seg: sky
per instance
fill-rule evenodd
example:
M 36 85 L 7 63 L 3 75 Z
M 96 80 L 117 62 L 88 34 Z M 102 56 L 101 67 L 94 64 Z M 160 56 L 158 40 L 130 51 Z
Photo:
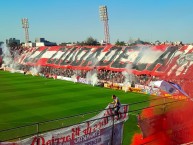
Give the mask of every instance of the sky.
M 139 38 L 146 41 L 154 41 L 158 40 L 163 41 L 181 41 L 185 43 L 193 43 L 193 0 L 0 0 L 0 41 L 4 41 L 9 38 L 15 38 L 20 39 L 22 43 L 25 41 L 24 32 L 22 28 L 21 21 L 22 18 L 28 18 L 29 22 L 29 33 L 30 41 L 35 41 L 35 38 L 42 37 L 50 41 L 59 43 L 64 42 L 72 42 L 83 41 L 90 36 L 100 41 L 104 39 L 104 29 L 103 24 L 100 20 L 99 15 L 99 6 L 106 5 L 108 10 L 109 18 L 109 24 L 110 40 L 112 44 L 118 40 L 127 42 L 130 39 L 135 39 Z

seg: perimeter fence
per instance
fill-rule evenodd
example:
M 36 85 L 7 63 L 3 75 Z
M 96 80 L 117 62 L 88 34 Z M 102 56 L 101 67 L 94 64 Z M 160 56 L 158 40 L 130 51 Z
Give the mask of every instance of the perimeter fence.
M 109 131 L 110 135 L 111 145 L 113 145 L 113 143 L 115 139 L 114 134 L 116 127 L 115 121 L 117 118 L 117 116 L 113 114 L 104 117 L 98 118 L 91 120 L 90 119 L 98 114 L 102 111 L 106 111 L 108 109 L 104 109 L 102 110 L 98 110 L 85 113 L 57 119 L 41 122 L 39 122 L 31 124 L 13 128 L 10 129 L 0 130 L 0 145 L 2 141 L 3 142 L 15 142 L 33 136 L 37 136 L 37 137 L 41 134 L 52 131 L 61 130 L 59 129 L 66 128 L 72 126 L 78 125 L 84 123 L 88 123 L 92 124 L 92 122 L 97 121 L 101 122 L 110 117 L 111 117 L 113 121 L 110 128 L 111 131 Z M 128 104 L 129 108 L 129 111 L 127 112 L 122 113 L 122 115 L 126 113 L 128 113 L 128 114 L 136 117 L 134 125 L 138 125 L 138 114 L 142 112 L 142 110 L 148 110 L 151 108 L 156 108 L 158 114 L 164 113 L 164 112 L 182 102 L 188 100 L 182 100 L 165 97 L 158 97 L 151 99 L 138 102 L 133 102 L 135 103 Z M 141 116 L 143 119 L 144 115 L 143 117 L 144 113 Z M 126 140 L 128 139 L 124 139 L 122 140 Z M 126 129 L 128 128 L 123 128 Z

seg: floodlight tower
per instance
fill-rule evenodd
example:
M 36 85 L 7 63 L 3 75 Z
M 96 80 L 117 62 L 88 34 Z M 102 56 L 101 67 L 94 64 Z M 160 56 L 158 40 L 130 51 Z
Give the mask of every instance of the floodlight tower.
M 104 29 L 105 39 L 106 44 L 110 43 L 109 27 L 108 24 L 108 17 L 107 6 L 100 6 L 99 8 L 100 18 L 102 22 L 103 20 L 104 25 Z
M 25 34 L 25 39 L 27 48 L 29 45 L 29 34 L 28 30 L 29 26 L 28 19 L 26 18 L 22 18 L 22 28 L 24 28 Z

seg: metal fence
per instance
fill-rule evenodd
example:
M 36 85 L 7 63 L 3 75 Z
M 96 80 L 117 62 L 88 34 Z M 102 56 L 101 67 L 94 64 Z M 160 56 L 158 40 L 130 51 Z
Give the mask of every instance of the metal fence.
M 87 120 L 98 114 L 104 110 L 99 110 L 95 111 L 89 112 L 82 114 L 78 114 L 78 115 L 61 118 L 56 119 L 42 122 L 39 122 L 14 128 L 4 130 L 0 130 L 0 142 L 14 141 L 18 141 L 26 138 L 32 136 L 38 136 L 38 135 L 46 132 L 53 131 L 59 129 L 68 127 L 79 124 L 88 122 Z M 160 98 L 154 98 L 150 100 L 148 100 L 137 102 L 128 105 L 130 109 L 129 112 L 125 112 L 123 113 L 128 113 L 136 118 L 136 124 L 134 125 L 137 125 L 137 114 L 141 112 L 143 110 L 151 108 L 155 108 L 162 113 L 166 110 L 167 106 L 172 106 L 169 104 L 172 104 L 183 101 L 185 100 L 180 100 L 168 99 L 167 97 L 164 97 Z M 112 131 L 111 138 L 112 142 L 113 142 L 114 122 L 116 116 L 113 113 L 112 115 L 106 117 L 113 117 Z M 101 120 L 105 118 L 107 118 L 105 117 L 101 117 L 103 118 L 98 118 L 94 120 L 88 120 L 91 122 L 97 120 Z
M 36 135 L 50 131 L 51 131 L 67 127 L 72 126 L 77 124 L 82 123 L 86 120 L 98 114 L 98 113 L 103 110 L 96 110 L 98 111 L 89 112 L 72 116 L 61 118 L 56 119 L 42 122 L 39 122 L 27 125 L 22 126 L 9 129 L 1 130 L 0 131 L 0 140 L 1 142 L 6 141 L 13 141 L 20 140 L 26 138 L 30 136 Z

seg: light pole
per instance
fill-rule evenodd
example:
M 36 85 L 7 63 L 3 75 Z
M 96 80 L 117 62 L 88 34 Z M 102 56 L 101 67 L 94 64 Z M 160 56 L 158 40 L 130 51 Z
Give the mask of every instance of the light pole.
M 29 34 L 28 30 L 29 26 L 28 19 L 26 18 L 22 18 L 22 28 L 24 28 L 25 34 L 25 39 L 26 45 L 28 48 L 29 44 Z
M 101 6 L 99 7 L 99 11 L 101 22 L 102 20 L 104 24 L 104 28 L 105 42 L 107 44 L 111 43 L 110 42 L 109 28 L 108 23 L 108 17 L 107 6 Z

